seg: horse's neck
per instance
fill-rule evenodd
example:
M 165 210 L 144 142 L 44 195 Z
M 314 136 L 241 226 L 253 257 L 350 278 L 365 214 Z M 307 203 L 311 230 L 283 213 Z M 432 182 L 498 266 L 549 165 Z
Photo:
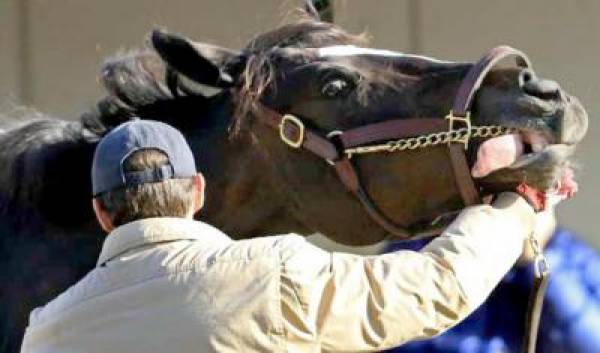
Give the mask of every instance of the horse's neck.
M 213 106 L 206 118 L 211 120 L 211 128 L 200 131 L 191 131 L 188 136 L 196 157 L 197 167 L 204 175 L 207 181 L 205 206 L 199 215 L 200 219 L 221 229 L 234 239 L 238 239 L 293 232 L 306 233 L 306 229 L 297 222 L 291 214 L 285 196 L 278 192 L 272 176 L 269 172 L 272 168 L 267 160 L 253 144 L 251 136 L 241 133 L 239 137 L 229 138 L 227 129 L 232 111 L 227 102 Z

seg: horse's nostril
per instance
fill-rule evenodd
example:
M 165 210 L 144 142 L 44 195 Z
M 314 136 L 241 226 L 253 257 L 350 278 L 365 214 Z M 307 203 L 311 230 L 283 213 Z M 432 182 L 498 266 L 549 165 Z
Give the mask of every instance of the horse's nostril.
M 521 88 L 527 94 L 541 99 L 548 100 L 559 99 L 561 95 L 560 92 L 561 89 L 557 82 L 551 80 L 543 79 L 538 78 L 535 74 L 529 70 L 523 70 L 519 76 L 519 84 Z
M 522 87 L 527 83 L 534 79 L 535 75 L 532 71 L 528 69 L 525 69 L 521 71 L 519 75 L 519 86 Z

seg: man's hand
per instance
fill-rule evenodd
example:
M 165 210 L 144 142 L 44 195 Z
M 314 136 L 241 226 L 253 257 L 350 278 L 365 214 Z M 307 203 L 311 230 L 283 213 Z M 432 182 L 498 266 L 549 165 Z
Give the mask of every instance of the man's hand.
M 544 249 L 553 236 L 557 223 L 555 215 L 555 208 L 560 202 L 573 196 L 579 190 L 577 185 L 574 181 L 572 185 L 559 185 L 555 190 L 541 194 L 544 207 L 540 209 L 536 216 L 536 222 L 534 236 L 537 240 L 541 248 Z M 533 260 L 534 255 L 530 245 L 526 242 L 522 256 L 518 262 L 522 264 L 528 263 Z M 572 182 L 572 172 L 570 169 L 565 173 L 569 173 L 565 179 L 570 179 Z M 531 204 L 532 202 L 528 200 Z
M 551 240 L 557 226 L 557 222 L 554 210 L 554 206 L 552 206 L 543 211 L 536 214 L 534 233 L 533 235 L 536 239 L 543 250 Z M 527 240 L 524 244 L 523 254 L 519 260 L 519 265 L 528 265 L 534 258 L 534 254 L 530 244 Z

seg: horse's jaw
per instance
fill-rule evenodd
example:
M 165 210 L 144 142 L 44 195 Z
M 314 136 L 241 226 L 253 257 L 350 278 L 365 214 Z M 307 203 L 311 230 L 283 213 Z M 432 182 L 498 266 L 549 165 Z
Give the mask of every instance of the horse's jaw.
M 303 234 L 313 233 L 296 220 L 290 211 L 289 200 L 279 190 L 269 171 L 273 167 L 268 159 L 257 146 L 251 134 L 243 130 L 238 136 L 230 137 L 227 129 L 212 132 L 210 136 L 204 136 L 194 143 L 193 149 L 199 151 L 197 163 L 199 170 L 204 174 L 207 186 L 205 207 L 195 216 L 200 220 L 215 226 L 234 239 L 241 239 L 293 232 Z

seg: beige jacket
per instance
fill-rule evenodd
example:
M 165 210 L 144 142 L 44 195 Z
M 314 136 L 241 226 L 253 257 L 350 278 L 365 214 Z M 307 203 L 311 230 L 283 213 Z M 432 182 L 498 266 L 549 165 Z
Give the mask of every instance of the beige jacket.
M 486 206 L 473 207 L 464 211 L 445 233 L 420 252 L 402 251 L 379 256 L 365 257 L 339 253 L 328 253 L 309 244 L 300 236 L 290 235 L 235 241 L 209 225 L 192 220 L 160 218 L 142 220 L 119 227 L 106 238 L 97 267 L 80 281 L 48 304 L 32 312 L 22 348 L 23 353 L 62 352 L 126 353 L 141 352 L 304 352 L 373 350 L 396 346 L 411 340 L 433 336 L 456 324 L 483 302 L 493 288 L 518 258 L 522 250 L 524 237 L 532 230 L 534 219 L 531 209 L 523 200 L 506 193 L 498 200 L 502 209 Z

